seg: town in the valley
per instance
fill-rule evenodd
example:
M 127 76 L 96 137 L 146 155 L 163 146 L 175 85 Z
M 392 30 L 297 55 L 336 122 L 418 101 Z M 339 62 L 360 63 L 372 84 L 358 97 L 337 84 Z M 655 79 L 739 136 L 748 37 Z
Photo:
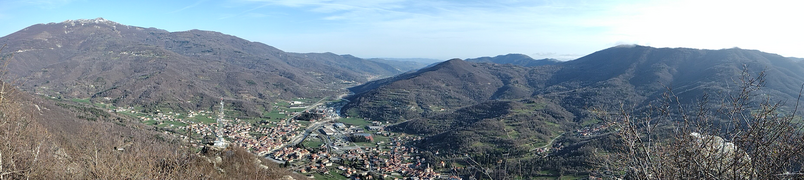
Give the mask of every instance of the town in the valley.
M 109 111 L 136 116 L 141 122 L 155 126 L 159 130 L 186 140 L 190 144 L 200 150 L 205 144 L 219 146 L 240 146 L 251 152 L 270 159 L 297 172 L 317 179 L 461 179 L 452 173 L 463 168 L 459 165 L 447 165 L 443 162 L 430 162 L 421 156 L 421 152 L 408 143 L 422 139 L 417 136 L 386 131 L 386 123 L 351 117 L 341 117 L 339 110 L 344 103 L 342 99 L 333 100 L 324 98 L 319 100 L 299 99 L 275 103 L 272 109 L 266 111 L 263 119 L 243 119 L 227 117 L 223 102 L 216 108 L 217 112 L 202 110 L 184 113 L 168 112 L 159 112 L 155 114 L 140 113 L 136 108 L 110 108 Z

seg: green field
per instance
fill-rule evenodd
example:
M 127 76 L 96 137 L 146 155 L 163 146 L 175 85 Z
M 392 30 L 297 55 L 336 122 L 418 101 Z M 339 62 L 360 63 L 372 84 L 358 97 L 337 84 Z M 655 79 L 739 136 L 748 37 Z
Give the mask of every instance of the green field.
M 272 110 L 274 111 L 266 112 L 262 115 L 265 117 L 269 117 L 271 121 L 272 120 L 280 120 L 284 119 L 290 116 L 287 116 L 287 114 L 281 114 L 280 115 L 279 110 Z
M 300 98 L 296 98 L 291 101 L 297 101 L 304 102 L 305 104 L 309 103 L 313 103 L 317 101 L 319 99 L 315 98 L 303 98 L 305 99 Z
M 90 100 L 88 99 L 84 99 L 74 98 L 76 99 L 71 99 L 71 101 L 79 103 L 87 104 L 91 104 Z
M 321 174 L 315 173 L 313 174 L 316 180 L 339 180 L 348 179 L 348 178 L 340 174 L 335 170 L 329 170 L 330 174 L 328 175 Z
M 325 144 L 320 139 L 316 138 L 307 138 L 301 143 L 307 148 L 316 148 L 321 146 L 319 145 Z
M 109 104 L 98 103 L 94 103 L 94 107 L 95 106 L 99 108 L 106 109 L 114 109 L 115 107 Z
M 588 126 L 597 124 L 601 122 L 601 120 L 596 118 L 593 118 L 593 119 L 585 121 L 580 125 L 583 126 Z
M 204 116 L 199 115 L 189 119 L 191 120 L 191 121 L 204 123 L 208 124 L 215 123 L 217 122 L 216 118 L 212 115 L 208 115 Z
M 560 176 L 559 179 L 562 180 L 570 180 L 585 179 L 585 177 L 579 176 L 566 175 L 564 176 Z
M 371 125 L 371 123 L 361 118 L 341 118 L 336 121 L 346 124 L 349 124 L 357 126 L 364 126 Z
M 290 103 L 283 101 L 279 101 L 281 102 L 276 102 L 274 105 L 278 107 L 286 107 L 290 105 Z
M 148 121 L 144 121 L 141 123 L 148 125 L 155 125 L 158 123 L 154 120 L 146 120 Z
M 387 136 L 379 135 L 374 134 L 374 132 L 369 132 L 367 133 L 371 133 L 374 139 L 375 144 L 376 143 L 379 142 L 383 141 L 381 142 L 389 143 L 391 138 Z

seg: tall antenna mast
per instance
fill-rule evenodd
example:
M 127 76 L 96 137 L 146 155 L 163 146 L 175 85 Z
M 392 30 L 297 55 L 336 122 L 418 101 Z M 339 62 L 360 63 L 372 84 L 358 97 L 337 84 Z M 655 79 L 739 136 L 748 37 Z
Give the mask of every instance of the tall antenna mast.
M 221 123 L 222 120 L 223 122 L 224 116 L 224 106 L 223 97 L 221 97 L 220 105 L 220 109 L 217 121 L 219 122 L 217 123 Z
M 221 97 L 220 105 L 220 109 L 217 120 L 216 119 L 217 124 L 216 133 L 217 139 L 214 143 L 214 146 L 221 148 L 225 148 L 228 144 L 223 137 L 223 132 L 222 128 L 224 120 L 224 106 L 223 97 Z

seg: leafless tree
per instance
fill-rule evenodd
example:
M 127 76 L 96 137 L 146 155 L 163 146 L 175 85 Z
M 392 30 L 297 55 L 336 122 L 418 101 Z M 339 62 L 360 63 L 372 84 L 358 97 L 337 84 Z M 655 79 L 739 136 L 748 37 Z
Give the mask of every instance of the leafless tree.
M 708 96 L 704 96 L 695 107 L 684 106 L 670 88 L 665 95 L 665 100 L 661 105 L 650 107 L 661 115 L 655 117 L 649 112 L 637 117 L 624 110 L 617 116 L 621 123 L 619 134 L 623 142 L 622 160 L 609 162 L 607 166 L 628 167 L 620 170 L 625 172 L 626 179 L 803 179 L 801 170 L 802 150 L 804 150 L 804 137 L 801 130 L 804 126 L 795 122 L 798 100 L 793 110 L 782 111 L 782 102 L 774 102 L 768 97 L 757 96 L 759 90 L 764 86 L 765 75 L 762 71 L 755 76 L 744 70 L 738 82 L 739 88 L 736 94 L 729 94 L 713 108 Z

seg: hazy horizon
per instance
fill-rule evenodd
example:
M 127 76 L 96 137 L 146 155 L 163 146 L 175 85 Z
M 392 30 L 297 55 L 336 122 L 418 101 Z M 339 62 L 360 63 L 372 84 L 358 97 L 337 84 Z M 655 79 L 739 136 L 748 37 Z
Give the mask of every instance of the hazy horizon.
M 349 54 L 363 58 L 381 57 L 446 59 L 492 56 L 514 53 L 525 54 L 535 59 L 548 58 L 571 60 L 610 47 L 622 44 L 636 44 L 655 47 L 681 47 L 701 49 L 723 49 L 737 47 L 744 49 L 754 49 L 789 57 L 804 57 L 804 52 L 797 49 L 804 46 L 804 26 L 798 26 L 795 18 L 804 16 L 804 12 L 795 9 L 802 3 L 781 1 L 745 2 L 723 1 L 537 1 L 435 1 L 383 0 L 378 1 L 280 0 L 235 0 L 213 1 L 204 0 L 164 1 L 147 0 L 143 1 L 44 0 L 28 1 L 12 0 L 0 2 L 0 35 L 4 36 L 38 23 L 62 22 L 66 20 L 103 18 L 127 25 L 158 28 L 170 31 L 183 31 L 196 29 L 220 32 L 267 44 L 289 52 L 332 52 L 338 54 Z

